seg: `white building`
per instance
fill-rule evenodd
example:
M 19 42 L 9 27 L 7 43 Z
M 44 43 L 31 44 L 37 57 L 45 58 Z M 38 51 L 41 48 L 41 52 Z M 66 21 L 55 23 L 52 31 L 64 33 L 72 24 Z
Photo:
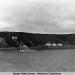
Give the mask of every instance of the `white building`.
M 57 44 L 56 43 L 52 43 L 52 46 L 57 46 Z
M 63 46 L 63 44 L 62 43 L 58 43 L 57 46 Z
M 49 42 L 44 45 L 48 46 L 51 46 L 51 43 Z

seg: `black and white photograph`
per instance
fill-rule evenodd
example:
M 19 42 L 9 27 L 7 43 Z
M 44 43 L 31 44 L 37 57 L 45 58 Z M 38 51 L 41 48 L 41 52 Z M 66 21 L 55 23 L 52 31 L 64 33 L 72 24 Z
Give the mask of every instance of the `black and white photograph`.
M 75 72 L 75 0 L 0 0 L 0 72 Z

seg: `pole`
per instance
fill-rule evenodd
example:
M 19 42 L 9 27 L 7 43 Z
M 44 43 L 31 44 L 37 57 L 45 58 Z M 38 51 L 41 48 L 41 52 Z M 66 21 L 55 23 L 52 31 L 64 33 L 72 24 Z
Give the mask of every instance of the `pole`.
M 20 51 L 21 49 L 21 44 L 19 44 L 19 43 L 16 39 L 18 38 L 12 37 L 12 38 L 20 47 Z

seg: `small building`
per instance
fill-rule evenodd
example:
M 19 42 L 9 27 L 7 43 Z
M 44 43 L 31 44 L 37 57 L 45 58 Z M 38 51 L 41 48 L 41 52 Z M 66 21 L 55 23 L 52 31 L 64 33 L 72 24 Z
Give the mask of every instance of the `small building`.
M 51 43 L 49 42 L 44 45 L 48 46 L 51 46 Z
M 57 46 L 63 46 L 63 44 L 62 43 L 58 43 Z
M 57 46 L 57 44 L 56 43 L 52 43 L 52 46 Z

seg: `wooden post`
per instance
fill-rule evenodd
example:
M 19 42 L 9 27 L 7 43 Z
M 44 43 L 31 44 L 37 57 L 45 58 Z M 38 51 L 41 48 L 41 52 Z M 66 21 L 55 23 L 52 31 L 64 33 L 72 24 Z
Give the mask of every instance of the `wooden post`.
M 22 48 L 22 41 L 20 44 L 20 51 Z

